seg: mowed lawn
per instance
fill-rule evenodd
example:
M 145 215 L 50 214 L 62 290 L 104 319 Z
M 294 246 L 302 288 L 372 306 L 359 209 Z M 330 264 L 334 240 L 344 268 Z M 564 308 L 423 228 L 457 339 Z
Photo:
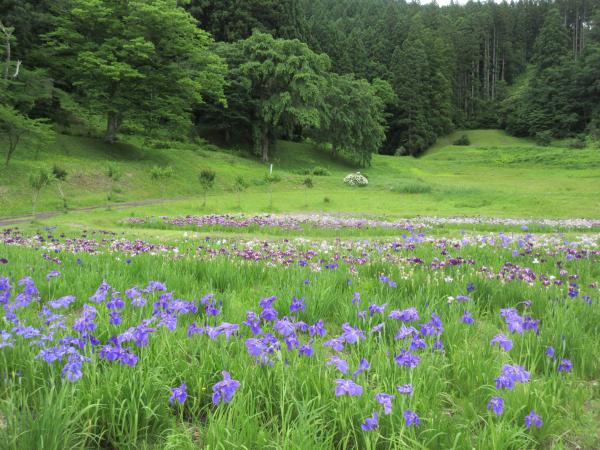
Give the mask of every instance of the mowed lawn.
M 459 131 L 439 141 L 428 153 L 419 158 L 375 155 L 371 167 L 359 169 L 343 161 L 331 159 L 328 153 L 305 143 L 280 142 L 272 161 L 275 181 L 270 183 L 265 180 L 269 167 L 243 151 L 222 149 L 208 144 L 169 144 L 167 148 L 156 149 L 135 138 L 128 138 L 128 142 L 110 146 L 97 139 L 59 135 L 55 141 L 41 144 L 27 144 L 19 149 L 9 167 L 0 169 L 0 217 L 30 214 L 32 194 L 28 184 L 28 173 L 57 164 L 69 172 L 67 180 L 62 186 L 70 208 L 107 205 L 107 193 L 112 190 L 112 204 L 167 198 L 171 203 L 136 208 L 136 214 L 172 214 L 244 211 L 248 212 L 296 212 L 300 211 L 355 212 L 408 217 L 422 215 L 455 216 L 543 217 L 548 218 L 597 217 L 600 210 L 600 149 L 593 147 L 581 150 L 556 147 L 538 147 L 528 140 L 517 139 L 497 130 L 473 130 L 467 132 L 473 144 L 466 147 L 454 146 L 450 143 L 464 132 Z M 203 167 L 217 171 L 215 187 L 210 191 L 207 206 L 203 209 L 198 174 Z M 41 193 L 38 211 L 61 211 L 62 203 L 56 186 L 50 186 Z M 357 169 L 369 177 L 369 187 L 351 188 L 343 184 L 343 177 Z M 151 179 L 150 173 L 153 166 L 172 166 L 175 175 L 161 184 Z M 307 190 L 303 184 L 306 173 L 316 167 L 328 168 L 330 176 L 313 176 L 314 187 Z M 108 164 L 116 165 L 123 174 L 115 184 L 106 175 Z M 237 176 L 244 178 L 249 187 L 238 196 L 232 187 Z

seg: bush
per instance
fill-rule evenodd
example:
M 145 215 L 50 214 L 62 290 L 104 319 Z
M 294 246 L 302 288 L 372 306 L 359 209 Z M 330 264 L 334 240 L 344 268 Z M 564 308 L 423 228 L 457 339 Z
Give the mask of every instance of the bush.
M 323 202 L 327 204 L 331 203 L 331 199 L 328 197 L 324 197 L 323 201 L 325 201 Z
M 409 183 L 405 184 L 395 185 L 391 190 L 396 193 L 413 194 L 418 194 L 429 193 L 432 191 L 432 187 L 429 185 L 421 183 Z
M 150 176 L 152 180 L 157 181 L 161 181 L 169 178 L 174 175 L 174 169 L 170 166 L 163 167 L 157 166 L 153 166 L 150 171 Z
M 465 134 L 464 133 L 461 137 L 453 142 L 453 145 L 462 146 L 469 146 L 471 143 L 469 137 Z
M 332 174 L 331 173 L 328 169 L 318 166 L 316 166 L 312 171 L 312 175 L 315 176 L 329 176 Z
M 552 142 L 552 135 L 550 131 L 542 131 L 535 134 L 535 141 L 538 146 L 542 146 L 545 147 L 549 146 Z
M 206 188 L 210 188 L 213 186 L 215 178 L 216 178 L 216 173 L 214 170 L 208 169 L 203 169 L 199 174 L 198 178 L 202 186 Z
M 353 187 L 356 186 L 360 187 L 364 187 L 368 185 L 368 181 L 367 177 L 359 172 L 358 172 L 347 175 L 344 179 L 344 183 L 348 185 Z
M 61 181 L 65 181 L 68 175 L 68 173 L 65 169 L 61 167 L 56 164 L 54 164 L 52 168 L 52 174 L 54 178 Z
M 303 182 L 303 184 L 305 187 L 310 189 L 311 188 L 314 186 L 313 182 L 312 177 L 306 177 Z
M 268 183 L 273 183 L 280 182 L 281 180 L 281 176 L 276 174 L 272 174 L 270 175 L 267 173 L 264 178 L 265 182 Z
M 567 146 L 570 148 L 575 149 L 583 149 L 587 146 L 587 142 L 585 138 L 583 137 L 578 137 L 568 142 Z

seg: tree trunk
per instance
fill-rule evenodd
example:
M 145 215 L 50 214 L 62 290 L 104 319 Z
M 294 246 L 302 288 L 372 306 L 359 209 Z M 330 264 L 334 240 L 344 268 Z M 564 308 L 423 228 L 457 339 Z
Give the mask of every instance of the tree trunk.
M 118 131 L 119 125 L 119 120 L 118 113 L 113 111 L 109 111 L 107 117 L 107 129 L 105 137 L 105 141 L 112 144 L 116 143 L 116 136 Z
M 262 161 L 264 162 L 268 162 L 269 160 L 269 138 L 268 131 L 264 130 L 263 131 L 261 137 L 261 145 Z
M 336 158 L 338 153 L 337 149 L 337 145 L 334 143 L 332 143 L 332 149 L 331 154 L 333 158 Z

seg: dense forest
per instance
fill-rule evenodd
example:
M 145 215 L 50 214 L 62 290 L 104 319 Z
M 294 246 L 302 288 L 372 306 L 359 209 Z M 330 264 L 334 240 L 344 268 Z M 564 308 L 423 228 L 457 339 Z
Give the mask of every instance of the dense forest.
M 187 139 L 209 130 L 228 142 L 235 140 L 253 144 L 254 151 L 267 161 L 274 151 L 277 138 L 310 139 L 334 153 L 368 165 L 372 152 L 415 156 L 427 149 L 438 137 L 458 128 L 503 128 L 517 136 L 532 136 L 539 140 L 600 133 L 600 4 L 597 0 L 540 0 L 455 4 L 445 7 L 387 0 L 0 0 L 1 77 L 0 104 L 0 130 L 6 138 L 6 165 L 23 137 L 45 139 L 57 129 L 67 132 L 77 126 L 91 128 L 102 119 L 106 139 L 113 143 L 120 133 L 142 133 L 148 136 Z

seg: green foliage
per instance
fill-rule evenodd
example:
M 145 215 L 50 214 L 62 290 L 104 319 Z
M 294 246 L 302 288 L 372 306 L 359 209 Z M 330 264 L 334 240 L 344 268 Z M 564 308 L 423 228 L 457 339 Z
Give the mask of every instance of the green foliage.
M 462 136 L 454 141 L 453 140 L 453 145 L 462 146 L 467 146 L 471 145 L 471 143 L 469 137 L 465 134 L 463 134 Z
M 52 167 L 52 174 L 55 179 L 61 181 L 66 181 L 68 174 L 67 170 L 65 169 L 61 166 L 55 163 Z
M 396 193 L 411 194 L 423 194 L 432 192 L 433 188 L 429 185 L 424 183 L 402 183 L 392 187 L 391 191 Z
M 105 172 L 105 174 L 108 178 L 114 182 L 116 182 L 120 180 L 122 176 L 122 171 L 118 164 L 113 163 L 109 163 L 106 167 Z
M 5 166 L 8 166 L 18 146 L 25 137 L 31 137 L 39 142 L 43 142 L 53 139 L 54 135 L 53 127 L 43 119 L 31 119 L 10 106 L 0 104 L 0 135 L 4 136 L 7 143 L 5 162 Z
M 307 177 L 303 180 L 302 184 L 308 189 L 310 189 L 314 187 L 314 185 L 312 177 Z
M 311 174 L 315 176 L 330 176 L 331 174 L 331 172 L 327 169 L 323 167 L 319 166 L 317 166 L 313 168 L 310 173 Z
M 371 159 L 371 154 L 378 152 L 385 138 L 384 98 L 388 102 L 393 96 L 390 85 L 379 79 L 376 88 L 365 80 L 356 80 L 353 76 L 330 74 L 323 86 L 323 91 L 321 95 L 325 103 L 319 127 L 315 127 L 312 134 L 317 142 L 330 143 L 334 158 L 339 151 L 347 152 L 351 158 L 363 165 L 368 165 Z
M 270 35 L 256 31 L 247 39 L 230 45 L 223 49 L 230 67 L 229 79 L 234 87 L 228 93 L 231 97 L 232 105 L 245 104 L 241 111 L 247 113 L 237 119 L 245 125 L 251 135 L 256 153 L 260 154 L 263 161 L 268 161 L 271 153 L 272 147 L 279 133 L 292 133 L 296 127 L 319 127 L 324 105 L 320 94 L 322 90 L 323 75 L 329 68 L 329 58 L 325 55 L 319 55 L 311 51 L 307 45 L 296 40 L 275 39 Z
M 152 180 L 156 181 L 163 182 L 170 178 L 174 175 L 174 169 L 170 166 L 161 167 L 159 166 L 153 166 L 150 171 L 150 176 Z
M 209 169 L 202 169 L 198 175 L 198 179 L 202 188 L 204 196 L 203 199 L 203 207 L 207 206 L 206 205 L 206 200 L 207 192 L 214 187 L 214 183 L 216 176 L 216 171 Z
M 586 148 L 587 144 L 586 138 L 584 137 L 576 137 L 568 142 L 567 144 L 569 148 L 576 149 L 582 149 Z
M 149 132 L 159 125 L 184 134 L 190 123 L 192 107 L 203 102 L 206 95 L 222 99 L 223 76 L 225 69 L 223 62 L 208 49 L 211 42 L 209 35 L 197 27 L 195 20 L 172 0 L 130 0 L 124 3 L 110 0 L 66 0 L 57 5 L 57 19 L 55 29 L 46 35 L 48 57 L 51 62 L 53 74 L 72 84 L 81 98 L 93 109 L 107 118 L 106 140 L 113 142 L 126 120 L 139 123 Z
M 271 174 L 267 173 L 264 177 L 264 181 L 269 184 L 277 183 L 281 181 L 282 180 L 281 175 L 274 173 Z
M 541 131 L 536 133 L 535 137 L 535 141 L 537 145 L 545 147 L 550 146 L 552 142 L 552 133 L 549 131 Z
M 33 193 L 32 202 L 32 214 L 35 219 L 36 216 L 36 210 L 38 198 L 41 190 L 50 184 L 55 180 L 52 173 L 44 169 L 39 169 L 38 171 L 29 174 L 28 181 Z

